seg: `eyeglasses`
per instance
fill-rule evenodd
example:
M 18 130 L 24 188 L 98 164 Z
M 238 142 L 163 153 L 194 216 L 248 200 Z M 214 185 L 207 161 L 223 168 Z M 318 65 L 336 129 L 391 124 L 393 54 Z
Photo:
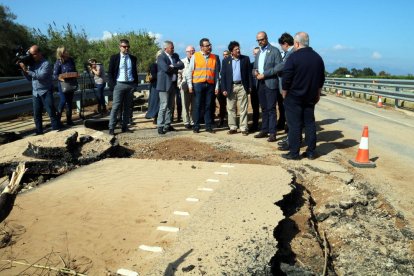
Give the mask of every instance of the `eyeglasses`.
M 128 49 L 131 47 L 127 45 L 120 45 L 120 47 Z
M 188 51 L 185 52 L 189 53 L 196 52 L 194 51 L 196 50 L 192 50 Z
M 263 41 L 267 38 L 261 38 L 263 39 L 258 39 L 255 41 L 259 42 Z
M 212 45 L 213 44 L 210 44 L 206 45 L 202 45 L 202 47 L 211 47 Z

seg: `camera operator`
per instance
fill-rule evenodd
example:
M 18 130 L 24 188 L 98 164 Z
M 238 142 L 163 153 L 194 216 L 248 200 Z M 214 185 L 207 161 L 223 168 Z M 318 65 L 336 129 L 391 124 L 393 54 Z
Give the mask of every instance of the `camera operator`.
M 33 44 L 29 50 L 30 56 L 31 54 L 34 63 L 29 65 L 19 62 L 19 65 L 23 73 L 27 80 L 32 81 L 33 109 L 33 115 L 36 128 L 36 135 L 43 135 L 42 114 L 43 108 L 45 108 L 50 118 L 53 131 L 60 128 L 56 115 L 56 110 L 54 104 L 53 93 L 52 70 L 52 66 L 43 56 L 38 46 Z
M 93 58 L 88 60 L 88 67 L 89 71 L 93 74 L 96 90 L 96 96 L 98 104 L 98 112 L 102 114 L 106 114 L 107 111 L 105 103 L 104 93 L 104 89 L 106 85 L 104 66 L 100 63 L 97 63 L 96 59 L 93 59 Z

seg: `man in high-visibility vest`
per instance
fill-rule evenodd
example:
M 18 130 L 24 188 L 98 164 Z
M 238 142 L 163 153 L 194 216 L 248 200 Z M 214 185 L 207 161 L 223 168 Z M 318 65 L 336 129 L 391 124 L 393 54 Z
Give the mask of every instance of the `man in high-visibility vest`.
M 194 123 L 193 130 L 194 133 L 199 133 L 200 127 L 200 120 L 203 115 L 204 118 L 206 131 L 210 133 L 214 133 L 213 126 L 213 120 L 211 116 L 211 102 L 214 96 L 218 94 L 219 89 L 219 85 L 218 81 L 220 69 L 220 61 L 218 56 L 211 53 L 212 45 L 207 37 L 200 40 L 200 51 L 195 53 L 191 58 L 187 78 L 188 80 L 189 92 L 194 93 L 195 99 L 194 103 L 193 116 Z

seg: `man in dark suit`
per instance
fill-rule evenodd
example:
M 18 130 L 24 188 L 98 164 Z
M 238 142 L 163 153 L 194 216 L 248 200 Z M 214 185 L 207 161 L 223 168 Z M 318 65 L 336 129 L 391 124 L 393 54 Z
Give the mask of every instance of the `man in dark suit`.
M 177 83 L 178 70 L 184 69 L 184 63 L 179 58 L 178 54 L 174 53 L 174 44 L 170 41 L 165 41 L 163 46 L 164 50 L 157 58 L 158 73 L 157 74 L 157 84 L 156 88 L 159 92 L 160 104 L 157 121 L 158 133 L 162 135 L 169 131 L 176 131 L 171 125 L 173 113 L 172 112 L 174 108 L 174 101 L 176 92 L 178 88 Z
M 276 66 L 283 61 L 279 50 L 268 42 L 268 38 L 266 32 L 259 32 L 256 37 L 256 39 L 260 47 L 260 51 L 255 60 L 254 69 L 256 68 L 255 75 L 258 81 L 257 86 L 259 100 L 262 110 L 262 127 L 260 132 L 253 137 L 258 138 L 263 138 L 269 135 L 268 142 L 276 142 L 276 106 L 278 90 L 279 90 L 278 83 L 278 79 Z
M 222 63 L 221 72 L 221 86 L 223 95 L 227 97 L 228 125 L 230 129 L 227 134 L 237 134 L 237 128 L 236 118 L 237 112 L 237 104 L 240 104 L 240 127 L 241 131 L 244 136 L 248 136 L 248 94 L 251 90 L 252 78 L 252 72 L 250 68 L 250 61 L 249 57 L 240 54 L 240 47 L 239 43 L 235 41 L 231 41 L 228 46 L 231 56 L 224 59 Z
M 113 90 L 113 101 L 109 124 L 109 134 L 114 136 L 114 129 L 116 124 L 118 112 L 122 109 L 122 132 L 127 132 L 128 130 L 127 126 L 130 119 L 130 115 L 132 103 L 132 91 L 136 88 L 138 83 L 137 64 L 137 58 L 134 56 L 129 54 L 130 45 L 128 39 L 121 39 L 119 45 L 120 53 L 111 56 L 109 64 L 108 77 L 108 83 L 111 90 Z
M 315 150 L 316 146 L 316 128 L 314 112 L 316 103 L 319 101 L 321 92 L 325 79 L 325 69 L 323 60 L 309 45 L 309 37 L 307 33 L 303 32 L 298 32 L 294 38 L 294 44 L 295 52 L 289 56 L 284 67 L 282 79 L 282 94 L 283 95 L 287 121 L 289 128 L 288 136 L 289 144 L 289 153 L 282 155 L 283 159 L 296 160 L 300 159 L 299 152 L 302 126 L 305 126 L 305 140 L 307 144 L 307 149 L 303 156 L 312 159 L 316 158 Z

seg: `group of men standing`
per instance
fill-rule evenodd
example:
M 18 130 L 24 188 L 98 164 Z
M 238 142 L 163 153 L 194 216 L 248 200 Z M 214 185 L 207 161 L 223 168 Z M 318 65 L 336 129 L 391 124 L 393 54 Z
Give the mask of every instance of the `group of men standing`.
M 157 124 L 158 133 L 162 135 L 169 131 L 175 130 L 171 124 L 173 114 L 176 89 L 180 89 L 182 103 L 183 125 L 195 133 L 200 133 L 200 125 L 204 122 L 206 132 L 214 133 L 215 94 L 226 99 L 228 118 L 229 135 L 238 133 L 237 116 L 237 106 L 240 106 L 239 128 L 243 136 L 259 129 L 259 103 L 261 108 L 262 122 L 260 130 L 254 138 L 266 138 L 270 142 L 275 142 L 277 129 L 285 129 L 285 121 L 287 122 L 288 138 L 278 143 L 281 150 L 289 150 L 282 157 L 293 160 L 300 159 L 299 151 L 302 138 L 302 128 L 305 128 L 305 138 L 307 149 L 304 156 L 310 159 L 315 159 L 316 137 L 316 130 L 314 112 L 315 105 L 319 100 L 325 77 L 325 70 L 323 60 L 309 45 L 309 35 L 304 32 L 299 32 L 293 37 L 285 32 L 279 39 L 279 43 L 284 53 L 283 58 L 280 50 L 270 44 L 266 32 L 257 32 L 256 39 L 259 46 L 254 49 L 255 60 L 251 63 L 249 57 L 241 54 L 239 42 L 230 41 L 222 63 L 217 55 L 212 53 L 212 45 L 208 38 L 201 38 L 199 45 L 201 50 L 196 52 L 193 46 L 186 47 L 186 57 L 182 59 L 174 52 L 174 44 L 170 41 L 165 41 L 161 53 L 157 58 L 157 87 L 160 103 Z M 109 134 L 113 135 L 118 113 L 122 111 L 122 132 L 126 132 L 130 121 L 132 98 L 132 92 L 138 85 L 137 58 L 129 53 L 129 40 L 121 39 L 119 44 L 120 52 L 110 57 L 108 76 L 108 84 L 113 90 L 113 101 L 109 124 Z M 24 72 L 33 83 L 36 100 L 41 90 L 40 76 L 37 70 L 44 61 L 39 58 L 38 64 L 31 69 L 21 65 Z M 253 123 L 250 131 L 248 125 L 248 93 L 250 95 L 253 112 Z M 220 124 L 223 124 L 224 114 L 223 107 L 221 105 Z M 276 104 L 278 104 L 280 117 L 277 122 Z M 37 125 L 41 124 L 39 116 L 35 115 Z M 36 59 L 37 48 L 33 46 L 33 54 Z M 55 128 L 53 114 L 51 115 L 53 128 Z M 39 102 L 34 101 L 35 111 Z M 53 110 L 46 110 L 52 114 Z

